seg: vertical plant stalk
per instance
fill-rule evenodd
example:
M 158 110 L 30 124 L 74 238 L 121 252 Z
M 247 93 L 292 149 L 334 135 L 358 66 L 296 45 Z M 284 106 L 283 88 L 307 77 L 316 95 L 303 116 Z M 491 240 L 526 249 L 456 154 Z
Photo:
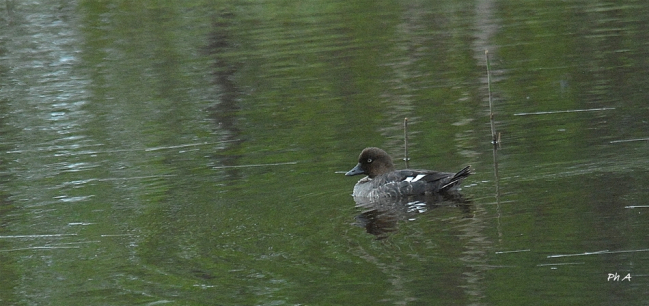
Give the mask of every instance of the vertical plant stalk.
M 488 53 L 488 50 L 485 50 L 486 65 L 487 71 L 488 98 L 489 102 L 490 116 L 490 121 L 492 138 L 493 150 L 493 158 L 496 193 L 495 195 L 496 199 L 497 223 L 497 230 L 499 239 L 502 240 L 502 231 L 500 219 L 501 215 L 500 204 L 500 197 L 499 178 L 498 167 L 497 150 L 500 145 L 500 133 L 496 133 L 494 117 L 492 95 L 491 86 L 490 69 L 490 65 Z
M 489 105 L 490 113 L 490 120 L 492 139 L 492 144 L 496 147 L 499 143 L 499 136 L 496 132 L 495 125 L 493 108 L 492 93 L 491 87 L 490 68 L 490 63 L 489 59 L 488 50 L 485 50 L 486 65 L 487 73 L 488 96 Z
M 406 169 L 410 168 L 409 167 L 408 145 L 408 118 L 404 118 L 404 125 L 403 123 L 404 129 L 404 147 L 405 155 L 404 160 L 406 165 Z

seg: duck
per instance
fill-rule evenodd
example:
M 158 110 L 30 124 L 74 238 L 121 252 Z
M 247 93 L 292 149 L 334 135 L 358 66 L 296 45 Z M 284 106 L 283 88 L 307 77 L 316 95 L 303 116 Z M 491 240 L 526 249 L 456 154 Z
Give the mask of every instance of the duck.
M 354 197 L 361 197 L 374 199 L 392 197 L 404 197 L 413 196 L 432 195 L 457 191 L 462 181 L 471 174 L 471 166 L 467 166 L 455 173 L 449 172 L 442 172 L 430 170 L 420 170 L 408 169 L 396 170 L 391 157 L 386 151 L 376 147 L 368 147 L 363 149 L 359 156 L 357 165 L 349 171 L 345 173 L 346 176 L 367 175 L 355 184 L 352 195 Z

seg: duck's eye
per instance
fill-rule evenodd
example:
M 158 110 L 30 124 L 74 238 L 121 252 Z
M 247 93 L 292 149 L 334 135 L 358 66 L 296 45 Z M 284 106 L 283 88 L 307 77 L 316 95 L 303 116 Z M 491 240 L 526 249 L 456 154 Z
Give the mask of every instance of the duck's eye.
M 373 160 L 370 158 L 368 158 L 367 161 L 367 163 L 372 163 Z

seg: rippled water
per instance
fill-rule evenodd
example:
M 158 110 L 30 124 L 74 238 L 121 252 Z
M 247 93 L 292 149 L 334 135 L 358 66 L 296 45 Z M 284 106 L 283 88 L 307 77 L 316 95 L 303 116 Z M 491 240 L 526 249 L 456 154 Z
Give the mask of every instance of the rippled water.
M 93 1 L 6 1 L 0 7 L 0 302 L 5 305 L 373 305 L 378 304 L 413 305 L 646 304 L 649 252 L 647 223 L 649 111 L 646 101 L 649 5 L 639 1 L 559 2 L 482 1 L 390 2 L 186 2 L 180 3 Z M 382 146 L 403 167 L 403 121 L 407 116 L 410 166 L 454 172 L 469 164 L 476 172 L 465 181 L 461 198 L 436 199 L 427 205 L 413 202 L 355 203 L 350 194 L 356 179 L 340 174 L 354 166 L 359 152 L 366 146 Z M 502 140 L 495 152 L 491 142 L 485 50 L 489 49 L 495 124 Z

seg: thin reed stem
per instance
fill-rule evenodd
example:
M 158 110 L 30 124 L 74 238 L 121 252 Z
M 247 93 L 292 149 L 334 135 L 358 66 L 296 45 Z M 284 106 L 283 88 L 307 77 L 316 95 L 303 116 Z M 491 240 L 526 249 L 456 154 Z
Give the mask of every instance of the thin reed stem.
M 405 155 L 404 160 L 406 165 L 406 169 L 409 168 L 409 164 L 408 147 L 408 118 L 404 118 L 404 147 Z
M 486 65 L 487 71 L 488 98 L 489 103 L 490 115 L 491 132 L 492 136 L 492 142 L 494 145 L 498 145 L 499 141 L 498 136 L 496 132 L 495 125 L 493 108 L 492 93 L 491 87 L 490 68 L 490 64 L 488 50 L 485 50 Z

